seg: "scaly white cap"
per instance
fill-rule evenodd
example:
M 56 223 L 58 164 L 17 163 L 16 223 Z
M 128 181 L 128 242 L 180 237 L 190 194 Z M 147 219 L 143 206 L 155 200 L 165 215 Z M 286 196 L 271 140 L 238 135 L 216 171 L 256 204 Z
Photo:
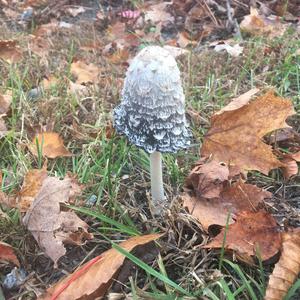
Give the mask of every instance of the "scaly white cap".
M 181 82 L 179 69 L 174 58 L 168 51 L 161 47 L 157 46 L 148 46 L 140 51 L 132 61 L 128 69 L 122 93 L 122 100 L 120 105 L 115 108 L 114 113 L 114 126 L 118 133 L 125 134 L 130 142 L 150 153 L 155 151 L 162 152 L 176 152 L 189 146 L 191 134 L 187 128 L 187 124 L 185 116 L 185 99 Z

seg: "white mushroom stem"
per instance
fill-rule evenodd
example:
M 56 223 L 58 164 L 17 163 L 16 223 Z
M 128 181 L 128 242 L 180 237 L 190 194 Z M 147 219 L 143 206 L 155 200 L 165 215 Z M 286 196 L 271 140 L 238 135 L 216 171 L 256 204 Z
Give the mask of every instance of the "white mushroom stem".
M 166 199 L 164 193 L 163 183 L 162 172 L 162 164 L 161 153 L 156 151 L 150 154 L 150 164 L 151 186 L 151 193 L 153 204 L 153 210 L 154 214 L 161 214 Z

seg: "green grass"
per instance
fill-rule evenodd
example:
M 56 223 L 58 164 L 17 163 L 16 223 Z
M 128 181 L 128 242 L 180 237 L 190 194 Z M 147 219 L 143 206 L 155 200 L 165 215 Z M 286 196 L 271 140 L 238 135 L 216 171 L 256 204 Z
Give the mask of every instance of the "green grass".
M 270 269 L 265 270 L 262 264 L 252 268 L 229 261 L 224 252 L 220 258 L 217 253 L 197 248 L 198 240 L 193 241 L 193 237 L 198 235 L 200 240 L 204 233 L 188 219 L 175 203 L 170 216 L 160 221 L 153 219 L 148 209 L 147 194 L 150 188 L 149 167 L 149 157 L 145 152 L 130 145 L 124 138 L 114 134 L 108 139 L 103 129 L 110 121 L 112 108 L 119 102 L 119 88 L 113 84 L 97 89 L 90 88 L 87 96 L 83 100 L 67 92 L 64 83 L 65 77 L 70 78 L 70 64 L 73 58 L 81 53 L 75 39 L 71 37 L 62 43 L 57 51 L 57 56 L 49 66 L 50 73 L 58 75 L 60 83 L 42 94 L 38 99 L 28 101 L 27 93 L 47 73 L 34 56 L 21 64 L 13 66 L 0 62 L 1 76 L 0 85 L 1 91 L 11 90 L 13 94 L 13 101 L 10 112 L 6 120 L 9 130 L 8 136 L 0 140 L 0 169 L 3 174 L 2 191 L 12 194 L 19 190 L 27 170 L 43 166 L 45 160 L 41 155 L 37 158 L 30 153 L 26 146 L 33 138 L 29 131 L 36 126 L 53 122 L 55 131 L 63 137 L 68 148 L 75 155 L 70 158 L 60 158 L 48 161 L 48 173 L 53 176 L 64 177 L 68 171 L 77 175 L 79 182 L 86 185 L 80 206 L 71 206 L 83 219 L 87 219 L 100 244 L 105 241 L 104 236 L 110 240 L 113 246 L 139 267 L 134 275 L 126 284 L 126 292 L 131 291 L 135 300 L 142 294 L 145 299 L 196 299 L 204 296 L 210 299 L 262 299 L 264 294 Z M 261 38 L 248 39 L 242 44 L 245 48 L 243 56 L 236 58 L 209 50 L 182 59 L 180 63 L 185 87 L 187 106 L 198 112 L 205 119 L 209 120 L 210 115 L 228 103 L 230 99 L 256 86 L 262 89 L 273 86 L 280 95 L 291 98 L 298 112 L 300 108 L 300 86 L 299 79 L 300 57 L 295 54 L 299 47 L 299 42 L 295 33 L 289 33 L 272 41 Z M 179 192 L 185 179 L 194 162 L 199 158 L 199 148 L 209 124 L 194 126 L 192 122 L 192 129 L 195 139 L 193 146 L 187 151 L 183 151 L 173 155 L 164 155 L 164 180 L 167 193 L 172 201 Z M 164 240 L 166 248 L 160 248 L 160 257 L 150 266 L 132 254 L 123 250 L 114 242 L 138 234 L 143 234 L 153 231 L 167 231 L 170 238 Z M 30 253 L 26 251 L 29 243 L 25 239 L 18 211 L 5 209 L 11 220 L 0 221 L 1 232 L 0 238 L 20 248 L 19 254 L 24 262 L 29 261 Z M 266 186 L 276 185 L 276 179 L 255 173 L 252 176 Z M 74 119 L 84 132 L 82 139 L 75 138 L 72 126 Z M 286 299 L 292 299 L 293 295 L 299 295 L 299 279 L 290 290 Z M 124 72 L 112 69 L 111 82 L 116 83 L 117 79 L 124 76 Z M 88 208 L 81 205 L 94 195 L 97 199 L 95 206 Z M 266 46 L 272 50 L 270 55 L 263 55 Z M 101 58 L 92 56 L 96 63 L 103 65 Z M 220 267 L 218 277 L 213 274 Z M 63 63 L 61 69 L 57 69 L 59 62 Z M 32 253 L 38 253 L 37 247 Z M 132 1 L 135 6 L 139 1 Z

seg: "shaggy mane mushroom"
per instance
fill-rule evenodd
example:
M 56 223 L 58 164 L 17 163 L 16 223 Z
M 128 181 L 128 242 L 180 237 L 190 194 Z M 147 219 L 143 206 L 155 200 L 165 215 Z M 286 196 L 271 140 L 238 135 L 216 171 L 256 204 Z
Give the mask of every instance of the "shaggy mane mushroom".
M 127 71 L 124 85 L 122 93 L 122 100 L 120 105 L 115 108 L 114 113 L 114 125 L 118 133 L 124 134 L 132 144 L 142 148 L 150 154 L 151 192 L 154 210 L 153 213 L 160 216 L 166 203 L 163 186 L 161 153 L 174 153 L 181 149 L 186 148 L 190 143 L 189 139 L 191 135 L 187 128 L 185 113 L 185 99 L 181 82 L 179 69 L 174 58 L 168 51 L 161 47 L 157 46 L 148 46 L 139 52 L 132 61 Z

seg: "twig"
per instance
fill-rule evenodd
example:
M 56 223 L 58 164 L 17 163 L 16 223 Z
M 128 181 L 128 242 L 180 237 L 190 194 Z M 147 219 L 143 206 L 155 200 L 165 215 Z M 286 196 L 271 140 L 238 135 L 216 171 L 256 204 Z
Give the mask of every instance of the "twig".
M 232 10 L 230 0 L 226 0 L 227 13 L 228 21 L 228 27 L 229 29 L 233 28 L 235 32 L 237 37 L 240 39 L 242 39 L 242 35 L 241 34 L 239 25 L 235 17 L 234 19 L 232 15 Z

